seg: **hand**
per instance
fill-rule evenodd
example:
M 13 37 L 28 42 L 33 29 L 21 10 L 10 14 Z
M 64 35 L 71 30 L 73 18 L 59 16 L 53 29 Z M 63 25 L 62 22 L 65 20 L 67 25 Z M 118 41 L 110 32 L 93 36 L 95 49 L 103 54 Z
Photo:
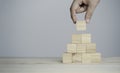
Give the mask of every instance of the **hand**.
M 70 8 L 71 17 L 73 21 L 73 23 L 76 23 L 77 19 L 76 14 L 86 12 L 85 17 L 86 23 L 90 23 L 89 22 L 96 7 L 100 1 L 101 0 L 73 0 L 73 2 Z

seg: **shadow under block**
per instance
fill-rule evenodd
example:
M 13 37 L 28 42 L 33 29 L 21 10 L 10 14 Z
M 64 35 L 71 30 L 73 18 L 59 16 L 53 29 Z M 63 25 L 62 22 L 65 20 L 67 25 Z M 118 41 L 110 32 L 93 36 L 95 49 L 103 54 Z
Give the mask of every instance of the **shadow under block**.
M 85 43 L 83 44 L 87 43 L 91 43 L 91 34 L 73 34 L 72 37 L 72 43 L 78 44 Z
M 72 53 L 64 53 L 62 58 L 62 62 L 65 63 L 72 63 Z
M 67 44 L 67 52 L 72 53 L 76 53 L 76 44 Z
M 79 31 L 85 31 L 86 29 L 86 21 L 77 21 L 76 24 L 76 30 Z
M 82 54 L 80 53 L 76 53 L 74 54 L 73 55 L 73 59 L 72 57 L 73 63 L 82 63 Z

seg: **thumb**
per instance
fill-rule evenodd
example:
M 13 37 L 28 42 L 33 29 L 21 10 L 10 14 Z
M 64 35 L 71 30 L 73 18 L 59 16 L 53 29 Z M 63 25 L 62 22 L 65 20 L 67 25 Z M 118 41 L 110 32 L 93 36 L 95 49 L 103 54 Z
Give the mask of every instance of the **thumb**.
M 86 23 L 89 23 L 90 21 L 94 11 L 96 7 L 96 5 L 89 5 L 87 10 L 86 13 L 85 17 Z

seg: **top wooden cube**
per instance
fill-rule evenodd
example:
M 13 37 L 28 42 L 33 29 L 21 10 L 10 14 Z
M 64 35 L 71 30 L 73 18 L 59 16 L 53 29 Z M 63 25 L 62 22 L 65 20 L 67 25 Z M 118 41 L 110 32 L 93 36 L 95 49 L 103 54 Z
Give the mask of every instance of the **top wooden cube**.
M 86 21 L 77 21 L 76 24 L 76 30 L 79 31 L 85 31 L 86 29 Z

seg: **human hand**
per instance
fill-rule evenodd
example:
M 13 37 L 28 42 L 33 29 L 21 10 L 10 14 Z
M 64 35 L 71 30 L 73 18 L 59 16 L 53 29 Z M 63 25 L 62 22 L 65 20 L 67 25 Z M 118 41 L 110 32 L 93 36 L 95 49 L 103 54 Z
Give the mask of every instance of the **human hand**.
M 100 1 L 101 0 L 73 0 L 73 2 L 70 8 L 71 18 L 73 21 L 73 23 L 76 23 L 77 19 L 76 14 L 86 12 L 85 17 L 85 19 L 86 23 L 90 23 L 89 22 L 96 7 Z

